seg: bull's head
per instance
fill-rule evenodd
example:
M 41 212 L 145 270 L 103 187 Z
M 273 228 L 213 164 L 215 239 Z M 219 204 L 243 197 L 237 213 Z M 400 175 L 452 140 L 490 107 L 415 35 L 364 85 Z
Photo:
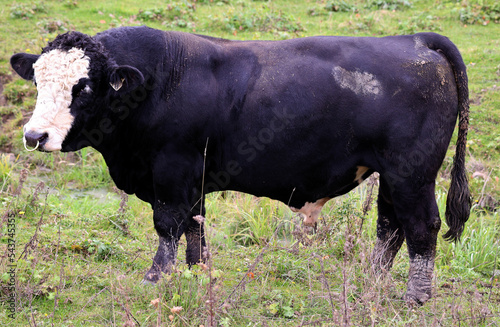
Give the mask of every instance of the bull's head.
M 31 80 L 36 84 L 38 93 L 35 109 L 31 118 L 24 128 L 24 139 L 25 147 L 44 151 L 75 150 L 91 143 L 84 141 L 83 129 L 92 129 L 99 119 L 96 115 L 106 109 L 106 101 L 111 93 L 115 96 L 133 89 L 144 81 L 143 75 L 135 68 L 128 66 L 119 66 L 111 59 L 106 49 L 98 42 L 89 36 L 76 32 L 61 34 L 43 49 L 41 55 L 21 53 L 16 54 L 11 57 L 11 64 L 14 70 L 24 79 Z

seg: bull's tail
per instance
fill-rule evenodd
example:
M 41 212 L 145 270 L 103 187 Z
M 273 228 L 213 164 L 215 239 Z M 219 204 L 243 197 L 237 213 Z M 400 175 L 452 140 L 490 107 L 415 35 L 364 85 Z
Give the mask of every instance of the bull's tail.
M 458 127 L 458 135 L 455 154 L 451 174 L 451 182 L 447 197 L 445 217 L 449 229 L 444 235 L 445 240 L 454 241 L 459 240 L 464 229 L 464 226 L 469 217 L 471 206 L 471 197 L 465 167 L 465 161 L 467 134 L 469 122 L 469 105 L 468 80 L 465 65 L 457 47 L 447 38 L 437 34 L 431 33 L 423 33 L 422 38 L 430 49 L 441 52 L 447 58 L 453 69 L 457 86 L 458 98 L 459 102 L 458 107 L 459 120 Z

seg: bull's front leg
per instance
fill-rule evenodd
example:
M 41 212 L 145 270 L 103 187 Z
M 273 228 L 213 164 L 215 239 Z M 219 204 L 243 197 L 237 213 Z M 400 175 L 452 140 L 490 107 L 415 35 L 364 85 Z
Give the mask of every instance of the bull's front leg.
M 185 230 L 185 235 L 187 243 L 186 252 L 186 262 L 190 267 L 201 262 L 205 262 L 205 258 L 203 254 L 205 250 L 206 245 L 204 227 L 205 213 L 205 209 L 203 205 L 204 200 L 203 201 L 199 201 L 197 206 L 192 210 L 195 213 L 200 213 L 197 215 L 190 213 L 187 220 L 187 226 Z
M 170 205 L 157 201 L 157 202 L 154 208 L 154 225 L 159 237 L 159 243 L 157 252 L 155 256 L 151 267 L 144 277 L 143 283 L 155 283 L 161 278 L 162 274 L 170 273 L 175 262 L 177 254 L 178 243 L 179 239 L 184 232 L 187 226 L 187 213 L 180 209 L 178 206 Z

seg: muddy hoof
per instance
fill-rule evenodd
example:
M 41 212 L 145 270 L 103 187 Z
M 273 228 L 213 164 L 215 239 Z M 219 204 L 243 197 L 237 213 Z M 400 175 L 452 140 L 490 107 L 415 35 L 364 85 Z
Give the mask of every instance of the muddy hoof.
M 141 284 L 146 285 L 154 285 L 159 281 L 161 277 L 161 273 L 157 272 L 148 271 L 141 282 Z
M 421 306 L 424 304 L 429 300 L 431 296 L 428 294 L 424 292 L 407 292 L 404 296 L 403 298 L 409 307 L 416 307 Z

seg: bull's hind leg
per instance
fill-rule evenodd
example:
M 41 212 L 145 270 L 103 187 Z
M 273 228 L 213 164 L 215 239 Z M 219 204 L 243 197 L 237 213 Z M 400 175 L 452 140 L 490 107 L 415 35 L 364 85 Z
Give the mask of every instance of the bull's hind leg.
M 395 185 L 392 194 L 395 211 L 398 219 L 401 223 L 404 231 L 408 249 L 410 261 L 409 277 L 407 291 L 405 299 L 410 305 L 415 304 L 423 304 L 431 297 L 432 291 L 432 280 L 436 250 L 437 235 L 441 225 L 438 208 L 435 198 L 435 188 L 434 181 L 419 185 L 419 178 L 411 178 Z
M 389 270 L 392 266 L 394 259 L 400 248 L 404 240 L 404 232 L 402 227 L 396 216 L 395 210 L 393 205 L 389 187 L 384 179 L 380 177 L 380 186 L 379 188 L 378 203 L 377 240 L 371 257 L 372 266 L 375 272 L 380 273 Z

